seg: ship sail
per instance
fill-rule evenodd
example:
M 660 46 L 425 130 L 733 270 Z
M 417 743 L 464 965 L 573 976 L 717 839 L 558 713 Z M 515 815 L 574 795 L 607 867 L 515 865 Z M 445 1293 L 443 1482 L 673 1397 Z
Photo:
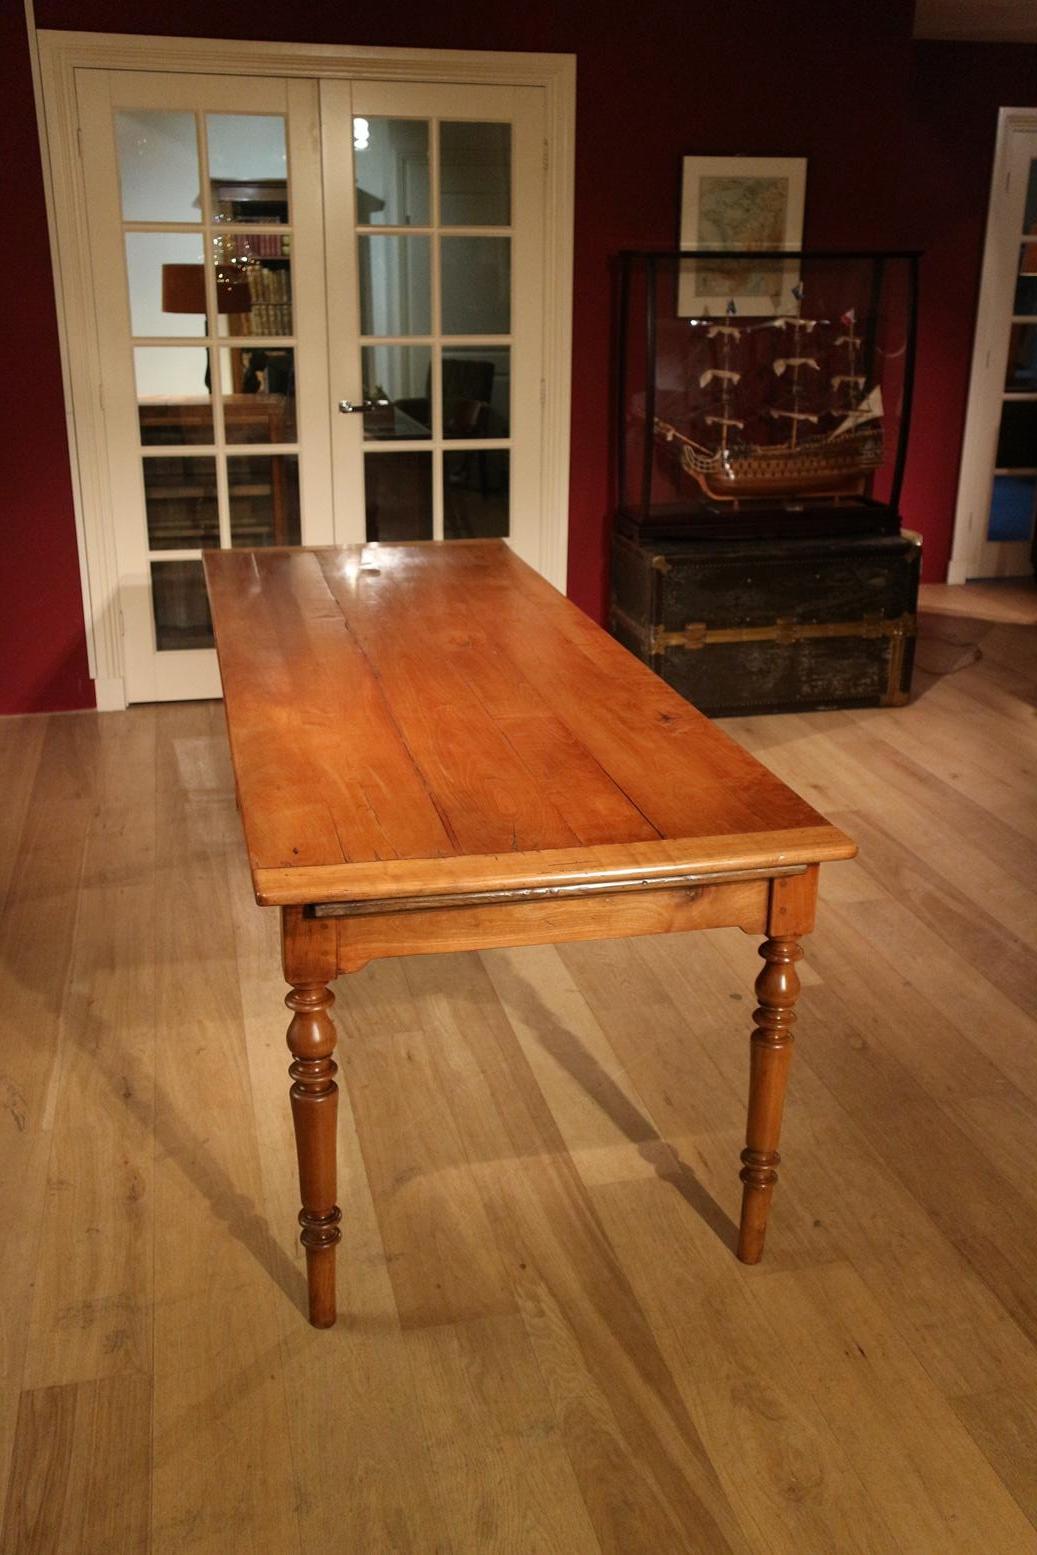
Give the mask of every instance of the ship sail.
M 845 418 L 831 433 L 833 439 L 857 430 L 864 422 L 880 420 L 884 414 L 881 387 L 877 384 L 865 398 L 857 409 L 848 412 Z
M 740 372 L 718 368 L 709 368 L 700 375 L 699 382 L 701 387 L 707 387 L 714 379 L 723 380 L 735 384 L 739 382 L 742 376 Z
M 773 363 L 773 370 L 776 375 L 781 376 L 790 368 L 794 370 L 803 367 L 808 367 L 816 371 L 820 371 L 820 365 L 814 357 L 790 357 L 788 358 L 777 358 Z

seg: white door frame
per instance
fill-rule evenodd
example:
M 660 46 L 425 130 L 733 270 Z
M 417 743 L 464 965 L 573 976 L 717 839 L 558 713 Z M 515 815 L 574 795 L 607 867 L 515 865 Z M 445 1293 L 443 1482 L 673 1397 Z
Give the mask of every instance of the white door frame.
M 952 550 L 947 581 L 956 585 L 983 574 L 981 560 L 986 542 L 992 478 L 1000 418 L 1010 332 L 1011 300 L 1014 294 L 1022 220 L 1012 223 L 1010 218 L 1025 194 L 1010 185 L 1009 174 L 1014 138 L 1021 134 L 1037 135 L 1037 108 L 1002 108 L 999 113 L 962 451 Z
M 192 39 L 38 30 L 41 98 L 40 128 L 63 368 L 68 399 L 69 441 L 88 649 L 99 709 L 125 707 L 124 664 L 111 492 L 107 463 L 85 195 L 78 144 L 75 71 L 86 69 L 366 80 L 438 82 L 541 87 L 545 94 L 545 199 L 541 498 L 542 532 L 538 570 L 559 589 L 565 590 L 568 536 L 575 117 L 575 55 L 429 50 Z

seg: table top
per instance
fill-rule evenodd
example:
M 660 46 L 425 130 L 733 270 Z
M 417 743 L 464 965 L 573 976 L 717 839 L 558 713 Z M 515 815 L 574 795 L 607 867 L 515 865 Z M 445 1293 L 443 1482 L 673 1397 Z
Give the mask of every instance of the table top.
M 261 904 L 295 904 L 482 891 L 775 867 L 852 857 L 855 845 L 513 554 L 501 540 L 205 553 L 205 562 L 237 788 L 257 899 Z

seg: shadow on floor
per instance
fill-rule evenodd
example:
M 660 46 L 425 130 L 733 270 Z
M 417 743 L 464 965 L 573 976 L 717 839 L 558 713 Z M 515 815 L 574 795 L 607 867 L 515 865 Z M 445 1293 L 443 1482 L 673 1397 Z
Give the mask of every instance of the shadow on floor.
M 661 1180 L 674 1188 L 721 1242 L 733 1250 L 737 1241 L 737 1227 L 684 1161 L 628 1097 L 573 1032 L 559 1022 L 530 981 L 514 971 L 513 975 L 524 991 L 524 1012 L 540 1045 L 624 1135 Z

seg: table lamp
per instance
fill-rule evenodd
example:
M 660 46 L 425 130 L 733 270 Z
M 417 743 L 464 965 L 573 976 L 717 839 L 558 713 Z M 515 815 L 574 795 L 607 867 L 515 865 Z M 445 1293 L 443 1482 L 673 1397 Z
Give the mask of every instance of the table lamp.
M 167 313 L 206 314 L 205 269 L 203 264 L 168 263 L 162 265 L 162 310 Z M 217 312 L 221 314 L 249 313 L 252 306 L 251 290 L 244 276 L 226 276 L 217 270 L 216 281 Z

